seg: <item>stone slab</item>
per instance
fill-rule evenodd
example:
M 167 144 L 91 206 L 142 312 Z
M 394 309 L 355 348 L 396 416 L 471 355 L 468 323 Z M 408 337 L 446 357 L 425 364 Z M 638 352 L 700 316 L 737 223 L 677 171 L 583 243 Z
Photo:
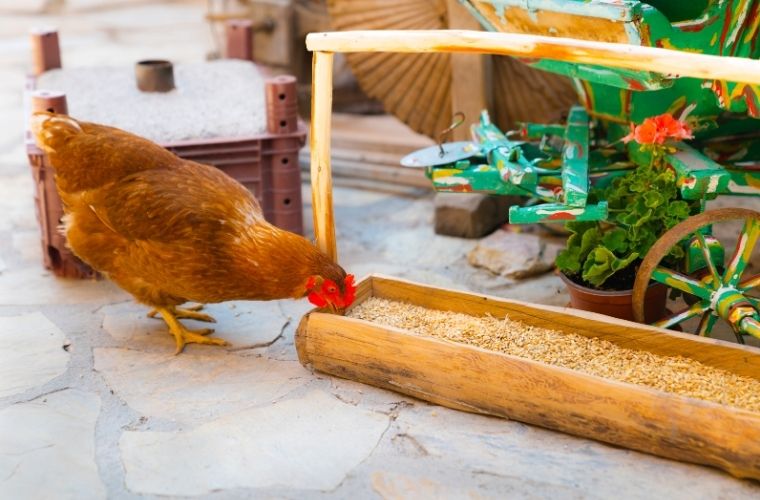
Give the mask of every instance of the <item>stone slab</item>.
M 8 177 L 4 177 L 2 182 L 0 182 L 0 230 L 5 230 L 21 228 L 37 228 L 37 223 L 35 213 L 33 194 L 33 181 L 30 173 L 26 172 L 24 174 Z M 20 136 L 20 131 L 16 131 Z
M 427 491 L 423 479 L 442 484 L 451 490 L 475 488 L 477 494 L 487 498 L 567 498 L 600 499 L 619 498 L 649 500 L 653 498 L 683 499 L 712 498 L 751 499 L 760 495 L 760 483 L 741 481 L 715 469 L 673 461 L 607 445 L 507 420 L 474 415 L 426 405 L 415 405 L 400 412 L 388 437 L 391 446 L 378 450 L 366 467 L 420 478 L 416 487 L 419 493 Z M 391 475 L 384 482 L 396 489 L 403 488 L 406 482 Z M 390 456 L 400 457 L 398 463 L 390 466 Z M 407 498 L 421 497 L 413 494 Z
M 24 2 L 19 2 L 16 0 L 0 0 L 0 14 L 6 14 L 10 13 L 17 14 L 21 13 L 26 14 L 30 14 L 41 13 L 50 2 L 50 0 L 27 0 Z
M 265 404 L 270 404 L 309 381 L 311 374 L 294 361 L 275 361 L 263 357 L 236 355 L 216 346 L 190 346 L 181 355 L 175 356 L 173 348 L 162 352 L 142 352 L 130 349 L 112 348 L 98 348 L 94 350 L 95 370 L 102 374 L 109 387 L 134 410 L 147 418 L 156 417 L 186 425 L 199 423 L 218 416 Z
M 104 304 L 127 300 L 131 297 L 108 280 L 84 280 L 57 278 L 51 272 L 44 270 L 41 263 L 17 269 L 10 269 L 0 275 L 0 304 L 9 305 L 73 304 Z
M 32 401 L 15 404 L 0 411 L 0 499 L 71 499 L 82 500 L 106 498 L 106 491 L 98 475 L 98 470 L 95 460 L 95 427 L 101 405 L 98 395 L 74 389 L 69 389 L 39 397 Z
M 63 349 L 65 338 L 63 333 L 40 312 L 16 316 L 0 317 L 0 398 L 20 393 L 32 388 L 40 386 L 65 372 L 69 362 L 70 354 Z
M 216 319 L 217 323 L 207 323 L 184 319 L 179 320 L 190 329 L 212 327 L 215 331 L 212 336 L 226 339 L 231 345 L 229 349 L 236 350 L 266 346 L 279 337 L 287 323 L 298 320 L 287 316 L 283 311 L 279 301 L 259 302 L 236 301 L 219 304 L 207 304 L 201 312 L 208 314 Z M 161 353 L 174 353 L 175 341 L 162 318 L 148 318 L 147 314 L 150 308 L 131 301 L 127 302 L 104 308 L 103 329 L 113 338 L 132 349 L 149 350 Z M 209 347 L 189 345 L 186 349 L 204 351 Z
M 371 453 L 389 425 L 389 417 L 341 402 L 332 396 L 319 391 L 313 391 L 300 398 L 283 401 L 265 407 L 247 410 L 212 421 L 187 432 L 125 432 L 120 441 L 128 488 L 134 493 L 164 495 L 205 495 L 215 491 L 236 488 L 288 488 L 292 490 L 311 490 L 328 491 L 337 487 L 346 475 Z
M 469 252 L 476 244 L 476 240 L 449 237 L 433 234 L 429 226 L 407 228 L 398 227 L 396 231 L 385 239 L 382 243 L 383 256 L 389 261 L 396 264 L 400 264 L 407 268 L 440 268 L 453 265 Z
M 372 490 L 385 500 L 398 499 L 404 499 L 425 498 L 441 500 L 469 498 L 468 499 L 500 498 L 496 495 L 485 495 L 474 485 L 455 485 L 447 484 L 419 475 L 411 475 L 393 472 L 378 471 L 371 475 Z
M 548 241 L 536 235 L 499 230 L 482 239 L 468 254 L 468 261 L 472 266 L 485 268 L 496 274 L 513 279 L 522 279 L 547 272 L 552 269 L 557 255 L 564 247 L 556 242 Z
M 42 250 L 41 237 L 39 229 L 32 229 L 34 230 L 14 231 L 12 237 L 12 245 L 15 251 L 20 255 L 24 262 L 36 264 L 42 269 L 43 255 Z

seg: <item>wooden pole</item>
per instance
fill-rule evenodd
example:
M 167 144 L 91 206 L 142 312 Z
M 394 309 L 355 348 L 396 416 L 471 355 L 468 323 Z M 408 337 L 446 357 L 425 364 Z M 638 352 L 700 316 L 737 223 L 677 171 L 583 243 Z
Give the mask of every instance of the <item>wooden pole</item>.
M 335 235 L 332 195 L 332 182 L 330 157 L 332 95 L 332 84 L 333 54 L 321 51 L 316 51 L 313 56 L 312 79 L 312 101 L 310 139 L 312 204 L 315 237 L 317 246 L 320 250 L 332 259 L 337 262 L 337 251 Z
M 535 35 L 457 30 L 380 30 L 376 31 L 353 31 L 314 33 L 308 35 L 306 39 L 307 48 L 312 51 L 344 52 L 386 52 L 409 53 L 436 52 L 463 53 L 487 53 L 528 58 L 538 58 L 656 72 L 675 77 L 685 76 L 710 80 L 723 80 L 755 84 L 760 84 L 760 61 L 746 58 L 709 55 L 651 47 Z

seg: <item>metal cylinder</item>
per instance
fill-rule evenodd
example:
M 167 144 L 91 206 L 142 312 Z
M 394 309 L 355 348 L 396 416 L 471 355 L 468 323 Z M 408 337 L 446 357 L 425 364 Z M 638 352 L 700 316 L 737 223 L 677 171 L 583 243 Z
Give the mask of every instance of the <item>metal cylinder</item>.
M 59 114 L 68 114 L 66 94 L 58 91 L 40 90 L 36 90 L 31 93 L 31 113 L 46 111 Z
M 173 70 L 173 66 L 171 62 L 164 60 L 144 60 L 136 62 L 135 71 L 137 86 L 142 92 L 167 92 L 173 90 L 175 87 Z
M 226 45 L 225 57 L 229 59 L 237 59 L 253 61 L 253 25 L 252 21 L 243 19 L 229 20 L 225 25 Z
M 267 79 L 266 84 L 267 126 L 268 133 L 279 134 L 295 132 L 298 130 L 298 109 L 296 79 L 288 74 Z
M 57 30 L 50 28 L 33 28 L 30 33 L 30 39 L 32 54 L 32 74 L 37 76 L 45 72 L 45 71 L 62 67 L 58 34 Z

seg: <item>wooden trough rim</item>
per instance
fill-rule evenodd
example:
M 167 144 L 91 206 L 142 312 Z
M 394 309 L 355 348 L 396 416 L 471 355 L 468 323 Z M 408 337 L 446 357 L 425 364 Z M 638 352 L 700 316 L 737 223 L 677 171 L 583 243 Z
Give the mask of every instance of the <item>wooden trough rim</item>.
M 512 319 L 534 323 L 525 317 L 556 326 L 535 325 L 560 331 L 605 340 L 624 348 L 649 352 L 663 356 L 683 356 L 722 370 L 760 380 L 760 349 L 719 340 L 667 330 L 590 312 L 553 306 L 537 306 L 531 303 L 482 294 L 463 292 L 421 284 L 381 274 L 370 274 L 359 281 L 353 308 L 371 296 L 406 302 L 432 309 L 452 311 L 475 316 L 479 315 L 459 307 L 444 308 L 384 293 L 382 288 L 401 286 L 419 288 L 427 296 L 455 295 L 458 301 L 451 304 L 459 305 L 463 299 L 472 303 L 498 305 L 551 313 L 550 319 L 523 311 L 518 312 L 508 311 Z M 601 382 L 650 395 L 665 396 L 701 406 L 718 408 L 740 413 L 754 421 L 760 428 L 760 413 L 727 405 L 599 376 L 518 356 L 439 338 L 416 334 L 402 329 L 380 324 L 384 330 L 432 344 L 455 346 L 465 352 L 479 352 L 556 370 L 560 373 L 580 377 L 591 383 Z M 307 347 L 309 322 L 330 323 L 338 322 L 364 328 L 375 328 L 378 324 L 363 320 L 341 316 L 315 309 L 304 316 L 296 332 L 295 345 L 300 362 L 305 366 L 311 363 Z M 589 322 L 586 329 L 561 321 L 561 316 L 575 317 Z M 718 351 L 721 357 L 713 357 L 699 348 L 709 344 L 709 351 Z M 460 405 L 463 410 L 484 412 Z M 627 338 L 631 343 L 619 342 Z

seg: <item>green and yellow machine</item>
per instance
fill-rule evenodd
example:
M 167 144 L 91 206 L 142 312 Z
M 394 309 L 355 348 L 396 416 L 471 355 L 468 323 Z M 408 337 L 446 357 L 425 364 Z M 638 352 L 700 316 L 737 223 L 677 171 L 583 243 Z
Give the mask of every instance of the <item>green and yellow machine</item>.
M 721 81 L 708 81 L 663 74 L 541 59 L 522 61 L 536 68 L 572 77 L 581 105 L 570 109 L 564 124 L 525 123 L 517 130 L 504 133 L 492 123 L 486 111 L 472 127 L 473 142 L 446 143 L 408 155 L 401 164 L 423 168 L 437 191 L 523 195 L 538 201 L 528 206 L 512 207 L 509 214 L 511 223 L 537 223 L 574 220 L 605 221 L 609 213 L 606 200 L 589 201 L 590 187 L 601 186 L 651 160 L 651 153 L 634 142 L 624 143 L 620 140 L 631 130 L 629 125 L 666 112 L 676 117 L 687 114 L 699 124 L 692 140 L 677 143 L 662 159 L 663 164 L 674 171 L 682 199 L 705 202 L 722 195 L 760 197 L 760 85 Z M 760 0 L 693 0 L 688 2 L 621 0 L 468 0 L 462 2 L 487 30 L 558 36 L 697 52 L 706 54 L 760 59 Z M 697 332 L 708 335 L 718 317 L 730 322 L 740 342 L 747 333 L 760 338 L 760 275 L 743 277 L 760 232 L 760 213 L 751 210 L 729 208 L 706 211 L 688 219 L 664 234 L 641 263 L 634 288 L 634 314 L 643 321 L 643 296 L 651 278 L 692 297 L 687 308 L 657 322 L 658 326 L 673 327 L 691 318 L 702 317 Z M 734 253 L 726 257 L 724 248 L 709 234 L 712 224 L 728 220 L 745 221 Z M 674 245 L 684 245 L 687 256 L 684 269 L 667 269 L 659 263 Z

